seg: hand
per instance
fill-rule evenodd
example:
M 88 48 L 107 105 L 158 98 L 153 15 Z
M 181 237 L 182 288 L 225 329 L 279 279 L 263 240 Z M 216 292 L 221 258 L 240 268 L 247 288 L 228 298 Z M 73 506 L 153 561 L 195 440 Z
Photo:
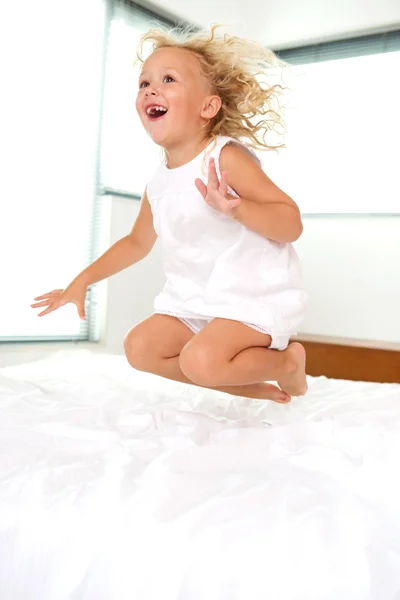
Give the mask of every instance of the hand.
M 31 305 L 32 308 L 37 308 L 45 306 L 48 307 L 37 315 L 40 317 L 52 312 L 64 305 L 68 303 L 72 303 L 76 305 L 79 317 L 84 320 L 86 320 L 85 307 L 85 299 L 87 290 L 87 286 L 75 280 L 64 290 L 60 289 L 54 290 L 33 299 L 37 302 Z
M 196 179 L 195 184 L 197 188 L 202 195 L 207 204 L 216 210 L 229 217 L 235 217 L 236 209 L 241 202 L 241 199 L 228 194 L 227 172 L 222 172 L 221 177 L 221 181 L 219 181 L 215 166 L 214 158 L 211 158 L 209 162 L 208 178 L 207 187 L 201 179 Z

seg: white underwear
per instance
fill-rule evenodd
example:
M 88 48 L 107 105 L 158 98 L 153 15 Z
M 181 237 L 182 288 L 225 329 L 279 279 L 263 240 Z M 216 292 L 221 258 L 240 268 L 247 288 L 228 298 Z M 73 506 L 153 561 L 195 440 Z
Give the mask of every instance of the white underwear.
M 282 351 L 286 349 L 289 343 L 290 336 L 283 334 L 272 334 L 258 326 L 250 323 L 245 322 L 243 324 L 263 334 L 270 335 L 271 339 L 271 343 L 268 349 L 274 349 Z M 199 333 L 205 326 L 213 320 L 211 317 L 210 319 L 204 318 L 190 318 L 176 317 L 183 323 L 195 334 Z

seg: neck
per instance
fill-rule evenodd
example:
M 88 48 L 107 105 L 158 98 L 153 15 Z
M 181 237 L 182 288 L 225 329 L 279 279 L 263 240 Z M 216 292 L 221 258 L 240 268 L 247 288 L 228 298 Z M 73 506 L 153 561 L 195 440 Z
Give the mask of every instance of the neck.
M 204 138 L 200 136 L 197 139 L 195 138 L 177 143 L 164 149 L 166 157 L 166 163 L 168 168 L 173 169 L 181 166 L 189 162 L 202 152 L 202 150 L 209 144 L 209 137 Z

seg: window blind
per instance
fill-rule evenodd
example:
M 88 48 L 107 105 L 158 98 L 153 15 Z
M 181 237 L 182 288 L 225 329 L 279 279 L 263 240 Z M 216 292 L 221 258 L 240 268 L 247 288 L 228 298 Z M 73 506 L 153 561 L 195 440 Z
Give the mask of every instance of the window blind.
M 0 207 L 0 254 L 2 281 L 0 320 L 0 341 L 79 340 L 88 339 L 95 329 L 95 312 L 89 302 L 87 323 L 79 320 L 75 306 L 67 306 L 41 319 L 30 306 L 35 296 L 57 288 L 63 288 L 93 259 L 95 232 L 99 217 L 95 202 L 98 166 L 98 146 L 104 49 L 108 4 L 105 0 L 71 0 L 62 3 L 51 0 L 35 0 L 35 2 L 6 2 L 2 8 L 0 28 L 3 61 L 0 151 L 2 158 L 2 197 Z
M 276 53 L 284 60 L 293 65 L 302 65 L 312 63 L 351 58 L 383 53 L 400 51 L 400 31 L 395 30 L 372 35 L 362 36 L 356 38 L 309 45 L 297 48 L 282 50 L 276 50 Z

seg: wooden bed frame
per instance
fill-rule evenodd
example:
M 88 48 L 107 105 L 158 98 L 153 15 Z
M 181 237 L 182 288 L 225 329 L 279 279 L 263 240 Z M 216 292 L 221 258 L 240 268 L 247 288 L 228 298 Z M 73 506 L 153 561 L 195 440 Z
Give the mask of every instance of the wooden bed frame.
M 339 379 L 346 379 L 373 382 L 400 383 L 400 344 L 386 344 L 384 348 L 373 347 L 373 342 L 354 342 L 350 344 L 343 343 L 336 341 L 329 342 L 318 340 L 309 336 L 299 336 L 295 339 L 303 344 L 307 352 L 307 374 L 314 376 L 323 376 Z

